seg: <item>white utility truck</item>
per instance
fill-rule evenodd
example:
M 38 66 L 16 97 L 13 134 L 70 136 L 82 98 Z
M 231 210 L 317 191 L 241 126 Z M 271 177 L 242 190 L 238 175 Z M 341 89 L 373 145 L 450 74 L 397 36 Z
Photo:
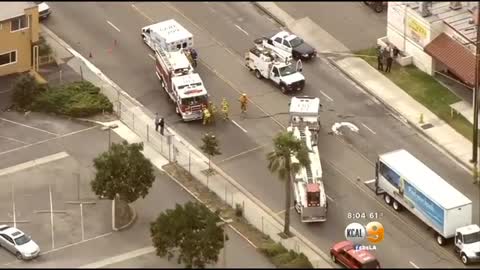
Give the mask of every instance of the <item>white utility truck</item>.
M 320 116 L 319 116 L 321 105 L 319 97 L 299 96 L 297 97 L 292 97 L 289 106 L 290 124 L 294 126 L 300 126 L 298 125 L 306 124 L 312 132 L 313 131 L 318 132 L 320 128 Z
M 286 129 L 290 132 L 293 132 L 294 136 L 305 143 L 308 149 L 310 161 L 310 165 L 302 168 L 300 170 L 295 176 L 293 183 L 294 193 L 294 207 L 298 214 L 300 214 L 302 222 L 322 222 L 326 221 L 327 217 L 328 204 L 324 186 L 322 179 L 322 169 L 320 157 L 317 145 L 316 136 L 312 136 L 312 133 L 307 125 L 302 127 L 298 126 L 290 126 Z M 292 163 L 298 163 L 298 160 L 293 155 L 291 158 Z
M 472 222 L 472 201 L 454 188 L 433 171 L 405 150 L 402 149 L 380 155 L 376 163 L 375 184 L 377 194 L 384 194 L 384 201 L 398 211 L 405 208 L 415 215 L 436 232 L 436 240 L 439 245 L 444 245 L 447 239 L 454 238 L 455 251 L 459 253 L 461 259 L 464 264 L 480 260 L 480 227 Z
M 171 18 L 170 20 L 164 21 L 144 27 L 143 26 L 141 35 L 143 40 L 152 50 L 156 50 L 158 46 L 159 47 L 169 52 L 176 51 L 183 49 L 192 49 L 194 44 L 193 41 L 193 36 L 190 32 L 177 22 Z
M 203 118 L 203 106 L 208 106 L 208 94 L 202 80 L 198 74 L 194 72 L 193 68 L 183 51 L 168 52 L 161 49 L 157 49 L 155 60 L 156 74 L 161 83 L 162 87 L 168 94 L 176 106 L 176 113 L 180 115 L 184 121 L 198 120 Z
M 281 89 L 282 93 L 286 93 L 289 91 L 300 91 L 304 88 L 305 82 L 305 77 L 292 66 L 292 62 L 290 57 L 280 50 L 268 48 L 264 44 L 265 39 L 258 39 L 254 42 L 256 46 L 250 49 L 245 55 L 246 67 L 251 71 L 255 71 L 255 76 L 259 79 L 266 78 L 274 82 Z

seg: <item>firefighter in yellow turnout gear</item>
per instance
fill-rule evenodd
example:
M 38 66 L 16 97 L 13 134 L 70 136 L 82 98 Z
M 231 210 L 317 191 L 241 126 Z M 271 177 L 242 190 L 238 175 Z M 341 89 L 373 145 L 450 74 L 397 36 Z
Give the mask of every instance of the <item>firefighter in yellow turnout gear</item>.
M 239 99 L 241 105 L 241 109 L 242 113 L 245 113 L 247 109 L 247 105 L 248 99 L 247 95 L 244 92 L 241 97 Z
M 226 99 L 224 97 L 221 104 L 222 114 L 223 112 L 223 118 L 224 120 L 228 120 L 229 118 L 229 105 Z
M 209 104 L 208 109 L 210 113 L 210 122 L 215 122 L 215 116 L 217 112 L 216 106 L 210 101 Z
M 203 125 L 205 125 L 210 122 L 211 116 L 211 114 L 209 110 L 206 106 L 203 106 Z

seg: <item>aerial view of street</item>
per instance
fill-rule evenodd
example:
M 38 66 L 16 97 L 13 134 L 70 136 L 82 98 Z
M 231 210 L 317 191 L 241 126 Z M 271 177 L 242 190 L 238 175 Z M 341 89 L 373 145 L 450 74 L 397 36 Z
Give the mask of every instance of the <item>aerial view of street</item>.
M 53 2 L 0 2 L 0 245 L 0 268 L 72 267 L 83 268 L 476 268 L 480 266 L 480 186 L 478 121 L 480 76 L 477 40 L 480 36 L 479 2 L 294 2 Z

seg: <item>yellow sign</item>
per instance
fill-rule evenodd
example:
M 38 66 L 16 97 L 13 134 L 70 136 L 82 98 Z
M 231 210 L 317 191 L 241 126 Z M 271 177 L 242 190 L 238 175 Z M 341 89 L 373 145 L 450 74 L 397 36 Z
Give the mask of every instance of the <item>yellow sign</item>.
M 407 24 L 410 30 L 421 38 L 424 39 L 427 37 L 427 29 L 422 25 L 412 18 L 408 18 L 408 20 Z

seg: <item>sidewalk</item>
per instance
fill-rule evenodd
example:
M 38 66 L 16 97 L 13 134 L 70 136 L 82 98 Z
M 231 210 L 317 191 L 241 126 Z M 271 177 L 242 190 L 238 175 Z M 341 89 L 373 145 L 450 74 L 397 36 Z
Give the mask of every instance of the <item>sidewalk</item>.
M 102 93 L 106 95 L 114 105 L 114 110 L 120 119 L 126 126 L 140 137 L 142 141 L 150 146 L 146 152 L 156 153 L 157 157 L 161 155 L 170 162 L 175 162 L 188 171 L 199 181 L 215 193 L 233 208 L 239 205 L 243 206 L 244 216 L 252 225 L 275 241 L 280 243 L 288 249 L 304 253 L 315 268 L 332 268 L 332 263 L 328 255 L 324 253 L 292 227 L 291 231 L 295 236 L 288 239 L 283 239 L 278 235 L 283 229 L 283 220 L 269 208 L 214 164 L 211 165 L 217 173 L 211 176 L 204 173 L 208 168 L 208 159 L 199 151 L 168 126 L 165 129 L 165 136 L 162 136 L 154 131 L 154 127 L 152 126 L 154 115 L 136 100 L 131 97 L 86 59 L 46 28 L 42 27 L 43 32 L 49 37 L 45 38 L 54 51 L 58 51 L 57 56 L 73 69 L 82 74 L 83 78 L 101 88 Z M 155 158 L 151 161 L 158 166 L 164 163 L 161 158 Z

